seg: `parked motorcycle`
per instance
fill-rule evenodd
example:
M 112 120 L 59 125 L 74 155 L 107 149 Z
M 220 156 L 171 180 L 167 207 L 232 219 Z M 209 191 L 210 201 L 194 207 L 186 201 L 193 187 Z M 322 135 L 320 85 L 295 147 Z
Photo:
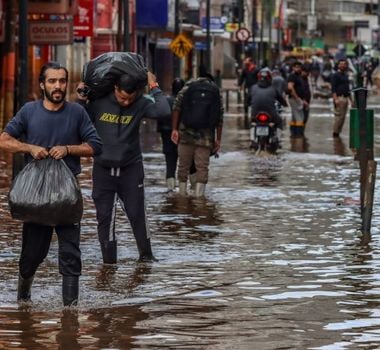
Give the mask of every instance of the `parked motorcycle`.
M 263 151 L 274 154 L 280 147 L 280 143 L 277 134 L 277 127 L 273 120 L 272 116 L 265 112 L 259 112 L 253 119 L 250 130 L 250 138 L 251 144 L 250 148 L 254 150 L 258 154 Z

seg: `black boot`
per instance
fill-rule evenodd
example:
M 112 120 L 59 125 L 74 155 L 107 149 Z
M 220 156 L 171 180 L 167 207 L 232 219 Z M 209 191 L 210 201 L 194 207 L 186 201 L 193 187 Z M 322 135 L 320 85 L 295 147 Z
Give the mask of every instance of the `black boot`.
M 117 262 L 117 240 L 112 240 L 114 241 L 106 241 L 100 242 L 103 259 L 104 264 L 116 264 Z
M 135 236 L 138 249 L 139 253 L 139 257 L 138 261 L 143 262 L 153 262 L 158 261 L 154 256 L 152 252 L 151 243 L 150 239 L 137 236 L 138 237 Z
M 77 305 L 78 300 L 79 286 L 79 276 L 63 276 L 62 287 L 63 306 L 73 306 Z
M 19 276 L 18 283 L 18 287 L 17 300 L 23 302 L 25 302 L 30 301 L 31 297 L 31 288 L 34 277 L 34 275 L 30 277 L 25 279 L 20 275 Z

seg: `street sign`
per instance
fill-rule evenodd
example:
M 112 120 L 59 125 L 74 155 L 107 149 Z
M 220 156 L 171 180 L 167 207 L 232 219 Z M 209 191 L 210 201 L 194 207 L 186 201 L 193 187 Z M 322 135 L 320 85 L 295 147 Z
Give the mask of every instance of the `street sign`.
M 228 22 L 228 18 L 226 16 L 222 16 L 221 18 L 220 16 L 220 21 L 222 24 L 226 24 Z
M 248 29 L 246 28 L 240 28 L 236 33 L 236 39 L 239 41 L 244 42 L 242 41 L 247 41 L 250 36 L 250 33 Z
M 314 15 L 308 15 L 307 18 L 307 30 L 310 31 L 315 31 L 317 28 L 317 17 Z
M 190 39 L 188 39 L 185 35 L 181 34 L 179 34 L 171 43 L 169 46 L 172 52 L 176 55 L 181 58 L 185 56 L 192 50 L 193 46 L 193 45 Z
M 219 17 L 213 16 L 211 17 L 210 18 L 210 32 L 213 33 L 224 33 L 224 29 L 225 23 L 222 22 L 224 21 L 223 17 Z M 206 32 L 207 30 L 207 19 L 206 17 L 202 17 L 202 21 L 201 24 L 202 28 L 202 32 Z
M 230 22 L 232 23 L 226 23 L 225 26 L 225 30 L 228 32 L 235 32 L 239 29 L 239 25 L 238 23 L 234 23 Z

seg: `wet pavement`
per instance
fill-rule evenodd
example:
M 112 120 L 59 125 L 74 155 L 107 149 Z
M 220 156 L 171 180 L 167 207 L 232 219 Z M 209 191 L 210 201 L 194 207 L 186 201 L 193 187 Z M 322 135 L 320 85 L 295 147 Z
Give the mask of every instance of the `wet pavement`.
M 146 179 L 147 209 L 155 254 L 159 261 L 151 264 L 137 263 L 137 249 L 127 221 L 120 209 L 117 214 L 117 228 L 119 259 L 117 266 L 103 266 L 97 240 L 94 208 L 91 200 L 90 161 L 85 161 L 81 180 L 85 204 L 81 243 L 83 259 L 79 307 L 65 311 L 61 305 L 61 281 L 57 265 L 57 241 L 53 240 L 48 257 L 38 270 L 32 290 L 32 305 L 19 307 L 16 302 L 18 259 L 20 248 L 20 223 L 11 220 L 7 208 L 7 195 L 10 178 L 9 156 L 0 155 L 0 272 L 0 349 L 237 349 L 241 350 L 294 349 L 380 349 L 380 251 L 378 207 L 380 196 L 375 192 L 372 237 L 363 237 L 360 231 L 359 198 L 359 171 L 348 145 L 348 119 L 341 138 L 333 139 L 331 102 L 319 100 L 314 103 L 305 138 L 290 139 L 288 130 L 284 131 L 282 148 L 277 156 L 256 157 L 248 149 L 249 135 L 240 112 L 231 103 L 231 112 L 226 115 L 222 151 L 219 158 L 211 160 L 210 181 L 206 189 L 206 199 L 202 200 L 165 193 L 164 162 L 154 124 L 146 123 L 142 126 Z

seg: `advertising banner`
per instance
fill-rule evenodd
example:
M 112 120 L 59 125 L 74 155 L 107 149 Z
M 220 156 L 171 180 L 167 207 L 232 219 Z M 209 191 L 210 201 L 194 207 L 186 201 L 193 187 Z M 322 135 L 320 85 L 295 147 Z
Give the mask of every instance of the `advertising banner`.
M 78 13 L 74 17 L 74 36 L 79 37 L 93 37 L 93 15 L 94 11 L 93 4 L 93 0 L 78 0 Z

